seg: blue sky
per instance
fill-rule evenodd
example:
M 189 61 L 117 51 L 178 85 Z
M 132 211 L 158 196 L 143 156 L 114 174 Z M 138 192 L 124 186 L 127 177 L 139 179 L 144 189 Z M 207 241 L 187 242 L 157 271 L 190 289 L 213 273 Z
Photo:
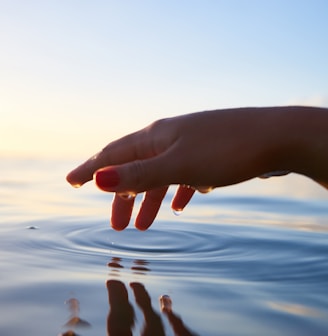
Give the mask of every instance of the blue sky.
M 0 154 L 88 157 L 111 140 L 147 125 L 158 118 L 208 109 L 238 106 L 305 104 L 328 106 L 328 36 L 328 2 L 324 0 L 238 0 L 133 0 L 99 1 L 56 0 L 50 1 L 0 0 L 0 131 L 1 137 Z

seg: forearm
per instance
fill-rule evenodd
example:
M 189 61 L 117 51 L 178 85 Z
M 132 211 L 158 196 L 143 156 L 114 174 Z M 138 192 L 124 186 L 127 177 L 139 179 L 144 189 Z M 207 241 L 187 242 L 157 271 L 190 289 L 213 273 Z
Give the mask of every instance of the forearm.
M 276 129 L 274 137 L 277 144 L 277 162 L 280 166 L 276 168 L 289 170 L 309 177 L 323 185 L 328 185 L 328 108 L 321 108 L 298 106 L 292 106 L 290 107 L 278 107 L 272 109 L 277 115 L 272 126 Z M 274 155 L 268 160 L 273 168 L 275 167 Z
M 300 120 L 299 132 L 303 142 L 302 142 L 304 154 L 299 156 L 302 157 L 302 162 L 298 163 L 299 165 L 298 169 L 299 173 L 306 175 L 323 185 L 328 186 L 328 108 L 320 108 L 302 107 L 299 108 Z

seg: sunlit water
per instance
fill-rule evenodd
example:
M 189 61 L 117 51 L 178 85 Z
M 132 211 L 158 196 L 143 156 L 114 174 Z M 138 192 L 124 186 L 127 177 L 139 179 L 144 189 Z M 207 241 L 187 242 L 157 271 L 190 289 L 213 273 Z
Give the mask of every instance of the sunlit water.
M 80 335 L 107 335 L 107 330 L 122 327 L 130 328 L 127 311 L 134 311 L 133 335 L 141 335 L 143 328 L 150 328 L 149 335 L 175 335 L 168 317 L 160 308 L 159 297 L 167 294 L 172 301 L 173 317 L 179 318 L 186 335 L 206 335 L 328 335 L 328 192 L 307 179 L 296 176 L 258 180 L 204 194 L 196 194 L 191 203 L 179 217 L 175 216 L 169 208 L 170 196 L 166 199 L 157 220 L 147 232 L 138 232 L 132 225 L 123 232 L 113 231 L 108 224 L 111 195 L 100 192 L 91 183 L 77 190 L 70 187 L 65 181 L 65 174 L 77 163 L 51 160 L 2 158 L 0 170 L 0 336 L 35 335 L 59 335 L 71 330 Z M 143 306 L 149 297 L 147 309 Z

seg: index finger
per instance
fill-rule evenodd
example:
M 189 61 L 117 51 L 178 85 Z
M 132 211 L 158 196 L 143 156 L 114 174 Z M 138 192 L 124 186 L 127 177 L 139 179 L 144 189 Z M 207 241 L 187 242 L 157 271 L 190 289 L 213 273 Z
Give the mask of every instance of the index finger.
M 149 142 L 145 137 L 142 131 L 138 131 L 108 144 L 106 147 L 69 173 L 66 178 L 69 183 L 75 187 L 80 187 L 85 183 L 93 179 L 93 175 L 98 169 L 114 165 L 122 164 L 139 159 L 144 159 L 150 156 L 151 149 L 150 148 Z

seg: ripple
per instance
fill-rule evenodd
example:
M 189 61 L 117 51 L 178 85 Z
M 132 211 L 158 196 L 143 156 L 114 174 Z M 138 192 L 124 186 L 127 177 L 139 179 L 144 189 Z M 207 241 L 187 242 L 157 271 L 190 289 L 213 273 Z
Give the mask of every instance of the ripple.
M 186 258 L 195 258 L 196 254 L 200 259 L 204 254 L 217 253 L 225 248 L 226 242 L 222 239 L 213 239 L 213 232 L 200 232 L 188 229 L 179 229 L 168 227 L 155 228 L 144 232 L 141 232 L 133 228 L 129 228 L 123 231 L 115 231 L 105 226 L 88 225 L 63 232 L 64 236 L 63 247 L 69 248 L 73 252 L 84 252 L 97 255 L 102 254 L 108 256 L 109 253 L 134 258 L 138 258 L 150 260 L 168 259 L 181 260 L 186 260 Z
M 26 225 L 40 228 L 36 230 L 24 230 L 25 238 L 17 248 L 36 257 L 35 262 L 43 264 L 51 258 L 58 267 L 66 264 L 87 268 L 107 265 L 112 268 L 118 268 L 134 267 L 136 271 L 148 271 L 175 274 L 199 276 L 205 274 L 209 277 L 236 279 L 240 280 L 289 282 L 298 281 L 310 283 L 315 280 L 328 281 L 327 261 L 324 256 L 328 255 L 327 236 L 313 233 L 291 231 L 293 237 L 287 237 L 288 230 L 283 230 L 239 226 L 231 226 L 207 224 L 176 223 L 166 222 L 158 223 L 150 230 L 141 232 L 133 228 L 129 228 L 123 231 L 115 231 L 102 222 L 96 223 L 85 222 L 81 223 L 63 221 L 46 223 L 33 222 Z M 118 257 L 120 262 L 111 261 L 113 257 Z
M 107 258 L 114 255 L 132 259 L 137 259 L 153 261 L 164 260 L 173 260 L 177 262 L 185 262 L 189 260 L 193 261 L 205 259 L 214 259 L 226 256 L 228 247 L 232 238 L 226 233 L 221 232 L 217 239 L 213 239 L 214 235 L 213 226 L 202 225 L 202 232 L 199 232 L 197 228 L 181 225 L 179 229 L 169 223 L 165 223 L 142 233 L 134 228 L 129 228 L 123 231 L 115 231 L 102 223 L 75 223 L 55 222 L 45 223 L 33 222 L 25 224 L 25 228 L 37 227 L 39 230 L 28 230 L 23 233 L 25 239 L 21 239 L 21 248 L 29 252 L 34 251 L 44 254 L 44 253 L 51 254 L 55 257 L 62 254 L 86 258 L 99 257 Z

